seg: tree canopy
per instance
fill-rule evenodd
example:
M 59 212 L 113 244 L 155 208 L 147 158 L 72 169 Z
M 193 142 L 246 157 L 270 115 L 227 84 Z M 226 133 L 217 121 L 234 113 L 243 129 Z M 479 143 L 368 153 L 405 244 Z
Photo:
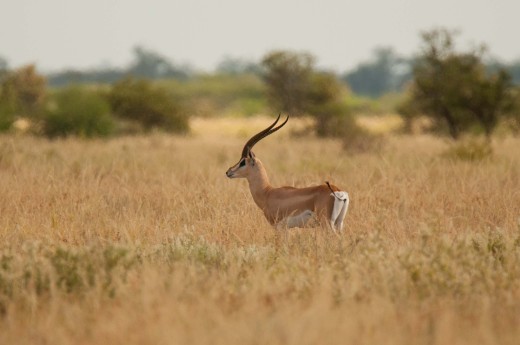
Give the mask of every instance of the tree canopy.
M 411 77 L 411 61 L 396 54 L 392 48 L 388 47 L 380 47 L 375 49 L 371 60 L 361 63 L 354 69 L 343 76 L 342 79 L 347 82 L 351 89 L 356 93 L 371 97 L 378 97 L 386 93 L 400 90 L 403 86 Z
M 275 51 L 270 53 L 263 59 L 264 73 L 264 79 L 266 83 L 270 104 L 275 110 L 297 116 L 302 115 L 311 115 L 315 120 L 315 131 L 320 136 L 334 136 L 348 139 L 349 146 L 353 145 L 352 138 L 356 141 L 365 140 L 366 135 L 355 122 L 349 107 L 345 100 L 347 89 L 338 79 L 335 74 L 317 70 L 314 66 L 314 58 L 311 54 L 288 51 Z
M 439 127 L 447 126 L 450 136 L 454 139 L 458 139 L 462 133 L 478 126 L 484 131 L 487 136 L 491 135 L 497 124 L 500 117 L 507 115 L 513 104 L 511 78 L 503 68 L 491 74 L 482 61 L 482 56 L 486 49 L 482 48 L 465 52 L 456 52 L 454 41 L 454 33 L 444 29 L 436 29 L 422 34 L 423 43 L 422 50 L 416 61 L 413 71 L 413 82 L 409 103 L 402 108 L 402 112 L 411 116 L 418 113 L 424 113 L 434 120 Z
M 34 65 L 29 65 L 15 70 L 6 72 L 1 81 L 0 90 L 0 103 L 4 107 L 9 108 L 9 111 L 18 115 L 31 117 L 39 114 L 43 108 L 46 92 L 46 81 L 45 77 L 38 73 Z
M 299 53 L 287 51 L 275 51 L 266 55 L 262 61 L 265 70 L 264 79 L 268 87 L 268 98 L 273 107 L 280 111 L 295 115 L 299 115 L 303 114 L 308 110 L 307 97 L 310 88 L 314 62 L 316 61 L 313 56 L 307 53 Z
M 127 67 L 104 67 L 85 70 L 67 70 L 55 73 L 51 73 L 48 77 L 48 81 L 51 86 L 58 87 L 70 84 L 85 83 L 114 83 L 123 79 L 126 77 L 131 76 L 138 78 L 157 79 L 175 79 L 184 80 L 190 77 L 193 73 L 192 69 L 188 66 L 184 65 L 180 66 L 175 64 L 166 57 L 152 50 L 137 45 L 133 50 L 133 60 Z

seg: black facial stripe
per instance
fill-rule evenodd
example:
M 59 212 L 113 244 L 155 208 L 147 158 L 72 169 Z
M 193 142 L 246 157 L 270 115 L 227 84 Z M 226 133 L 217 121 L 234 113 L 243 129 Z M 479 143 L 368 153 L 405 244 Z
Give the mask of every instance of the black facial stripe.
M 239 167 L 241 167 L 245 166 L 246 162 L 246 160 L 244 159 L 240 162 Z

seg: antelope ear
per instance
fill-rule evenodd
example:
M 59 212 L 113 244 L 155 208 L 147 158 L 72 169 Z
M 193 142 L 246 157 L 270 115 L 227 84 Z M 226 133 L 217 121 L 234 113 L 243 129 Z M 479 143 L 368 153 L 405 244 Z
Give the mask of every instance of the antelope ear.
M 249 151 L 248 155 L 251 160 L 253 167 L 255 164 L 255 154 L 251 151 Z

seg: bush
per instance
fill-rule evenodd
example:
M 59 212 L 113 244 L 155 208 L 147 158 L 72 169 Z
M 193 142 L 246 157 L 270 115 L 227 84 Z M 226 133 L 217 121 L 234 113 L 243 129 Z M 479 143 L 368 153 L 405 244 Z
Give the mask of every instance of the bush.
M 34 65 L 29 65 L 19 69 L 6 73 L 3 79 L 0 89 L 0 107 L 4 108 L 7 107 L 14 114 L 18 116 L 32 117 L 36 117 L 40 115 L 44 107 L 46 94 L 46 80 L 42 75 L 38 74 Z
M 350 110 L 349 106 L 344 102 L 330 102 L 316 109 L 314 117 L 316 121 L 315 127 L 317 135 L 323 137 L 335 137 L 342 140 L 344 149 L 351 153 L 358 153 L 377 150 L 381 147 L 382 139 L 380 136 L 370 133 L 365 129 L 358 125 L 354 116 Z
M 188 131 L 189 127 L 188 120 L 179 104 L 175 102 L 165 89 L 155 86 L 151 82 L 144 80 L 139 80 L 128 78 L 115 84 L 108 97 L 111 106 L 114 113 L 123 119 L 130 120 L 138 123 L 148 130 L 154 128 L 161 128 L 168 131 L 182 133 Z
M 185 81 L 171 80 L 163 80 L 155 83 L 158 85 L 167 89 L 174 98 L 182 101 L 183 110 L 189 109 L 189 113 L 197 116 L 206 117 L 211 117 L 217 115 L 244 115 L 246 116 L 264 113 L 267 106 L 266 103 L 265 86 L 259 76 L 251 74 L 245 74 L 241 75 L 203 75 Z
M 345 126 L 343 130 L 342 135 L 343 148 L 347 151 L 351 153 L 355 153 L 378 152 L 383 147 L 384 141 L 383 135 L 371 133 L 365 129 L 356 124 L 353 126 Z
M 342 137 L 346 127 L 357 126 L 352 114 L 344 103 L 339 101 L 337 102 L 329 102 L 313 109 L 313 116 L 316 121 L 316 134 L 321 137 Z
M 49 108 L 46 112 L 43 119 L 43 130 L 45 135 L 52 137 L 75 135 L 86 137 L 106 136 L 112 133 L 116 124 L 110 114 L 110 106 L 100 93 L 75 86 L 64 89 L 55 94 Z
M 15 119 L 12 109 L 8 105 L 0 103 L 0 132 L 6 131 L 10 129 Z
M 492 157 L 493 153 L 493 149 L 490 141 L 486 139 L 481 139 L 473 137 L 468 137 L 461 141 L 453 144 L 442 155 L 447 158 L 466 161 L 480 161 L 488 159 Z

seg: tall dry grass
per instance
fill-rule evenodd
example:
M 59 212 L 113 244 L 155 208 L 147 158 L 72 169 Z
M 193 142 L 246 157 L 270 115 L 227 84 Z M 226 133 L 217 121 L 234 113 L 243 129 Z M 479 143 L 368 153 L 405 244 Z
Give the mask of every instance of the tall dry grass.
M 348 190 L 352 206 L 347 216 L 345 233 L 340 238 L 321 228 L 278 233 L 270 227 L 252 201 L 245 181 L 227 180 L 224 171 L 238 160 L 244 138 L 264 124 L 254 119 L 251 127 L 241 120 L 217 123 L 197 122 L 194 136 L 182 138 L 159 134 L 99 141 L 69 139 L 53 141 L 14 136 L 0 137 L 0 344 L 457 344 L 517 344 L 520 339 L 520 163 L 519 140 L 509 139 L 496 143 L 494 158 L 476 163 L 445 158 L 446 144 L 430 137 L 390 137 L 380 154 L 346 155 L 338 142 L 291 136 L 283 131 L 257 145 L 255 152 L 267 167 L 273 184 L 308 185 L 330 180 Z

